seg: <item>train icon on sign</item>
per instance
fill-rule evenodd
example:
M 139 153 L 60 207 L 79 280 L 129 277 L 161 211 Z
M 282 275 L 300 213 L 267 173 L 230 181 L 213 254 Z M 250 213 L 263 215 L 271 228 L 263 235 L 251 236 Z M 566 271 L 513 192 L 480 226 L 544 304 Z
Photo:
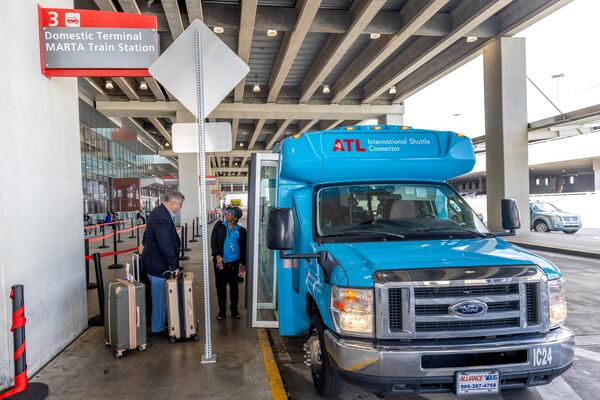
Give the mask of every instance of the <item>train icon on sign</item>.
M 80 27 L 80 13 L 65 13 L 65 26 L 68 27 Z

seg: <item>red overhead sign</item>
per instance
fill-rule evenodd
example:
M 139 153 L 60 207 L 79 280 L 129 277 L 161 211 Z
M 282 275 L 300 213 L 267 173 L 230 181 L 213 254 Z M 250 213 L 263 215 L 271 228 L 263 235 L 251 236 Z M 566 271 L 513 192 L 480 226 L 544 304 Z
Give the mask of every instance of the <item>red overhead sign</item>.
M 78 9 L 38 8 L 41 66 L 42 73 L 47 76 L 149 76 L 148 67 L 159 57 L 159 46 L 157 30 L 157 17 L 148 15 Z

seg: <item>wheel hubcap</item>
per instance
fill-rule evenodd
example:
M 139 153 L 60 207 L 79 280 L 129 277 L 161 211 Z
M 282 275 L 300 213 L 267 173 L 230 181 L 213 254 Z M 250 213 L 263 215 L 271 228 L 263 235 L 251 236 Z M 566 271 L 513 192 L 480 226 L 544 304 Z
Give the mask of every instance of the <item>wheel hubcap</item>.
M 545 224 L 541 223 L 537 225 L 537 231 L 540 232 L 546 232 L 547 230 L 547 228 Z
M 319 377 L 322 371 L 323 363 L 322 356 L 319 339 L 316 330 L 313 331 L 305 346 L 306 355 L 305 356 L 306 360 L 306 364 L 310 366 L 311 369 L 315 376 Z

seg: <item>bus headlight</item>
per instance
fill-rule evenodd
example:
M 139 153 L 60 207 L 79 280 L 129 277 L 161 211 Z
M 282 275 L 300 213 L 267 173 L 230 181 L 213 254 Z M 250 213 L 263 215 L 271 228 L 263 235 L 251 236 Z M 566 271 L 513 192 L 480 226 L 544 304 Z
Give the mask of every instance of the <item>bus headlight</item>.
M 331 310 L 334 324 L 338 333 L 358 336 L 369 337 L 373 336 L 374 315 L 373 314 L 373 293 L 372 289 L 360 289 L 331 286 Z
M 549 310 L 550 322 L 550 327 L 553 328 L 559 326 L 566 320 L 567 316 L 566 289 L 564 279 L 560 278 L 558 279 L 548 281 Z

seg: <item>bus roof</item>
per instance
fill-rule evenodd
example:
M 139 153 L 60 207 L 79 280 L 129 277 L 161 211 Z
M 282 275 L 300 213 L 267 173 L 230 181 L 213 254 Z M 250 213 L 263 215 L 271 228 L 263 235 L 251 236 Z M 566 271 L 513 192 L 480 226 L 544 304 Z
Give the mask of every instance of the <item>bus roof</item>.
M 471 140 L 462 134 L 446 131 L 438 131 L 415 129 L 405 126 L 380 125 L 376 126 L 355 126 L 295 135 L 284 140 L 278 150 L 281 157 L 281 178 L 310 183 L 389 180 L 423 180 L 444 181 L 469 172 L 474 166 L 475 158 Z

